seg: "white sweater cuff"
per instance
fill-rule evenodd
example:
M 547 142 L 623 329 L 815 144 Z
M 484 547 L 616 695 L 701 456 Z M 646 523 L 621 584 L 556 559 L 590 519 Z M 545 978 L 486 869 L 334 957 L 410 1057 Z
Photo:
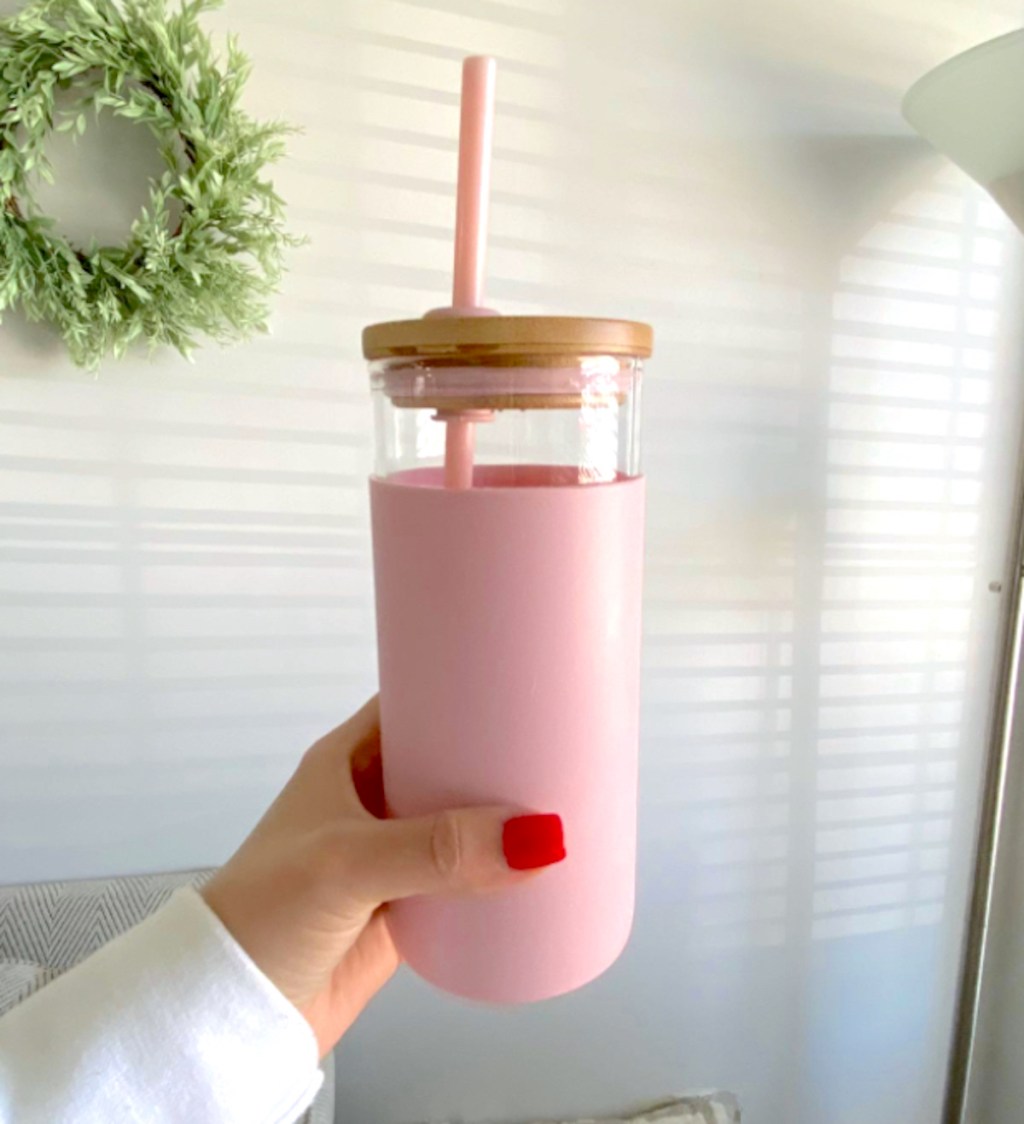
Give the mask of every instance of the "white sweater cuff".
M 0 1120 L 29 1124 L 105 1124 L 112 1120 L 180 1124 L 290 1124 L 308 1107 L 322 1083 L 316 1039 L 308 1023 L 249 958 L 193 888 L 180 889 L 164 907 L 129 932 L 111 942 L 0 1019 Z

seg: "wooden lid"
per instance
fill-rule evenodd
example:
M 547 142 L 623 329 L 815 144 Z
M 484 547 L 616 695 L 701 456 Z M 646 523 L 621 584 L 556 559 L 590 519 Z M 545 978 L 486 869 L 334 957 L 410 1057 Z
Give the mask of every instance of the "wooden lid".
M 518 356 L 558 356 L 603 355 L 645 358 L 652 354 L 653 332 L 650 325 L 638 322 L 597 318 L 530 316 L 429 316 L 420 319 L 385 322 L 367 326 L 362 333 L 363 354 L 369 360 L 390 358 L 477 360 L 486 365 L 488 359 Z

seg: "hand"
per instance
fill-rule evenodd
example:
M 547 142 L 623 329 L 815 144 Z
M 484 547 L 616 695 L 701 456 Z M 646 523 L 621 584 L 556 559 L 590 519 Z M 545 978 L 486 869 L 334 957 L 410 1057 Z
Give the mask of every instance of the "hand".
M 488 892 L 533 876 L 529 871 L 565 858 L 558 816 L 519 815 L 516 809 L 493 807 L 464 809 L 427 817 L 385 821 L 377 699 L 309 748 L 294 775 L 241 847 L 202 889 L 203 898 L 255 963 L 310 1022 L 323 1057 L 397 968 L 400 959 L 388 929 L 385 902 L 417 894 L 437 892 Z

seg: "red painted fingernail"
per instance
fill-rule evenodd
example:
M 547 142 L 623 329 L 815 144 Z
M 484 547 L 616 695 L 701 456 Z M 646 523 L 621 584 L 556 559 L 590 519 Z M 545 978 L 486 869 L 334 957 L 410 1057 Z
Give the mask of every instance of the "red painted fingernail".
M 516 870 L 531 870 L 555 864 L 565 859 L 566 855 L 562 820 L 558 814 L 532 814 L 511 818 L 504 823 L 502 841 L 504 856 L 509 867 Z

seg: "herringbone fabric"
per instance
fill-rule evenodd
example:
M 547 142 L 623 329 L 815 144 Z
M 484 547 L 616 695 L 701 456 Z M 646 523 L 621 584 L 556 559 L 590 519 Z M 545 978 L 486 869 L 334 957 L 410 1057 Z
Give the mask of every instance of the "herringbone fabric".
M 199 885 L 210 876 L 208 871 L 132 876 L 101 880 L 44 883 L 0 888 L 0 1016 L 33 992 L 154 912 L 181 886 L 190 883 Z M 330 1055 L 322 1064 L 325 1074 L 324 1086 L 313 1105 L 303 1119 L 303 1124 L 333 1124 L 333 1064 Z
M 105 880 L 48 883 L 0 888 L 0 961 L 21 960 L 43 966 L 55 975 L 63 972 L 159 908 L 177 888 L 190 882 L 200 883 L 208 876 L 204 871 L 127 877 Z

